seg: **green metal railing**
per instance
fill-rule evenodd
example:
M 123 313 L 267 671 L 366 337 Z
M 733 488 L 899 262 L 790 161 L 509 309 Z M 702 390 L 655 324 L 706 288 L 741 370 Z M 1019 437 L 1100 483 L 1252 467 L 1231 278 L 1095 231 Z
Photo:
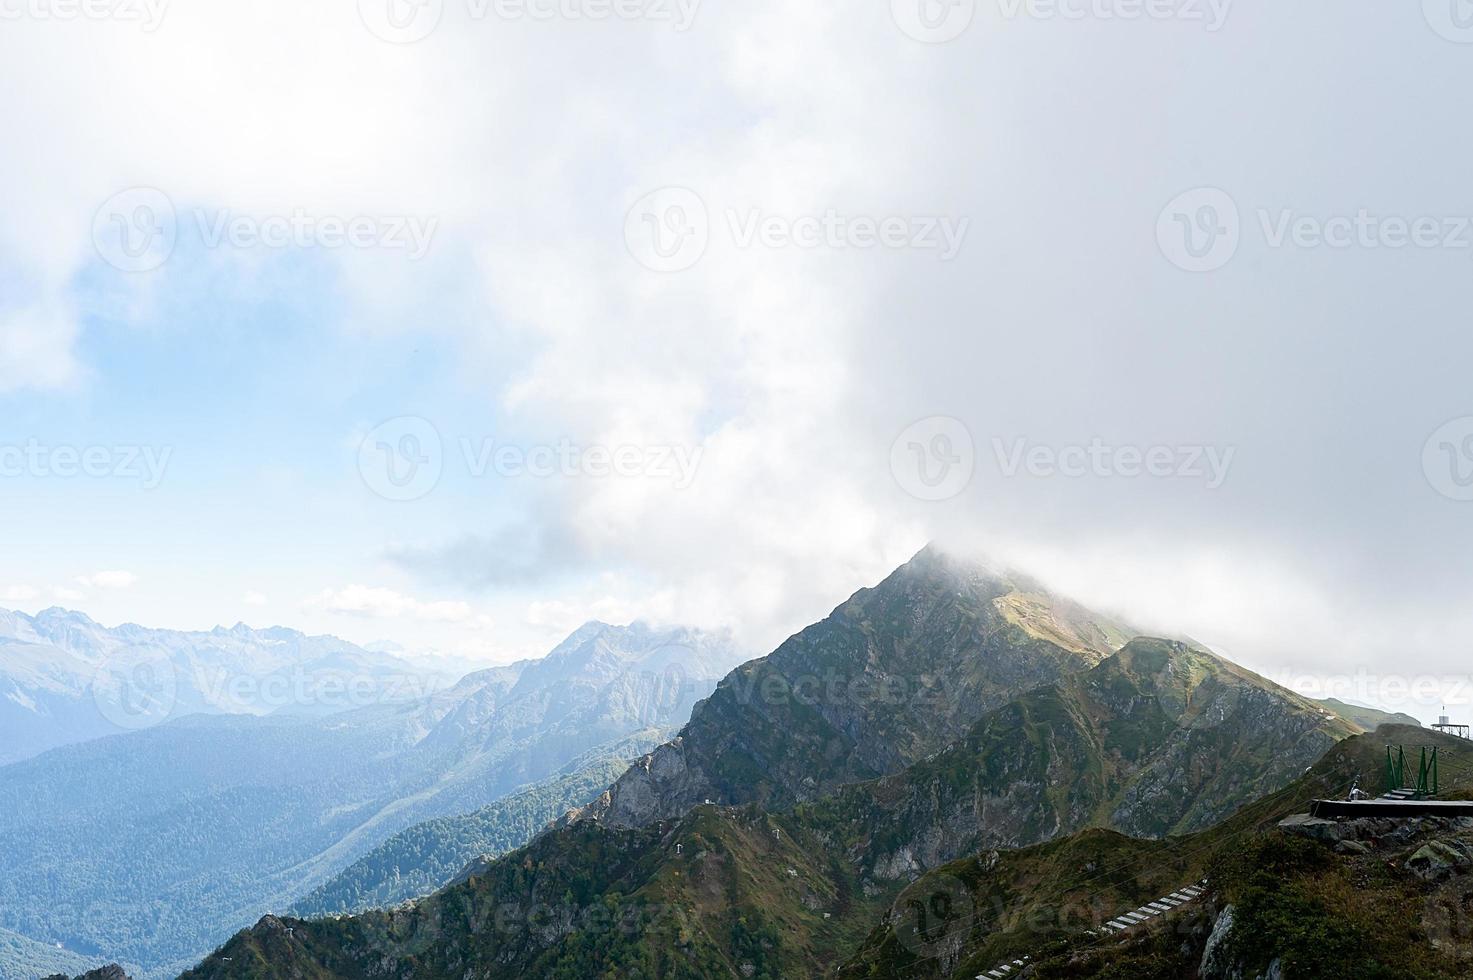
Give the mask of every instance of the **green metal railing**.
M 1388 792 L 1403 789 L 1410 789 L 1419 797 L 1435 796 L 1440 790 L 1438 764 L 1438 747 L 1421 746 L 1414 783 L 1409 785 L 1405 751 L 1403 747 L 1387 745 L 1386 786 Z

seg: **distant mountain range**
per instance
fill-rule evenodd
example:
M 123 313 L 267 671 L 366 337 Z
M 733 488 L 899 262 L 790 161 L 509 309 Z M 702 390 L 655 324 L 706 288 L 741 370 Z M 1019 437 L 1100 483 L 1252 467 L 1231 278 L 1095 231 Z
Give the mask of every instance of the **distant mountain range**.
M 1418 719 L 1404 713 L 1390 712 L 1333 698 L 1316 701 L 1326 709 L 1347 719 L 1367 730 L 1373 730 L 1383 724 L 1423 727 Z
M 411 976 L 425 978 L 740 977 L 762 980 L 830 974 L 903 914 L 892 903 L 908 886 L 962 858 L 987 864 L 1001 850 L 1109 827 L 1152 839 L 1206 828 L 1260 798 L 1280 791 L 1358 725 L 1184 640 L 1141 637 L 1109 617 L 1093 614 L 1022 577 L 927 549 L 874 588 L 862 590 L 822 621 L 727 676 L 674 739 L 638 761 L 595 801 L 511 855 L 475 863 L 444 891 L 392 911 L 306 922 L 267 916 L 185 976 L 190 980 Z M 906 976 L 905 971 L 869 974 L 861 961 L 853 976 Z
M 285 628 L 252 629 L 242 624 L 201 633 L 151 629 L 131 624 L 108 629 L 80 613 L 52 607 L 34 616 L 0 609 L 0 765 L 25 759 L 56 747 L 143 728 L 194 714 L 263 715 L 275 714 L 324 715 L 359 707 L 414 701 L 452 683 L 456 678 L 386 653 L 375 653 L 331 636 L 310 636 Z
M 506 807 L 488 834 L 502 850 L 521 843 L 549 818 L 592 797 L 615 769 L 669 736 L 726 671 L 745 658 L 727 637 L 687 629 L 590 623 L 576 631 L 545 658 L 477 672 L 443 690 L 413 700 L 391 700 L 337 713 L 195 714 L 133 732 L 57 748 L 0 770 L 0 927 L 48 945 L 119 961 L 138 977 L 169 976 L 266 911 L 285 908 L 398 832 L 420 821 L 474 811 L 524 787 L 582 773 L 583 783 L 544 786 L 519 806 Z M 332 648 L 285 631 L 240 631 L 190 636 L 223 637 L 219 644 L 198 643 L 157 658 L 141 637 L 136 649 L 153 663 L 183 662 L 210 671 L 216 653 L 234 670 L 264 637 L 278 637 L 289 651 Z M 71 637 L 57 616 L 42 615 L 47 634 L 71 649 L 88 649 L 101 629 L 75 618 Z M 282 651 L 276 664 L 327 663 L 329 658 Z M 342 645 L 336 663 L 362 665 L 355 648 Z

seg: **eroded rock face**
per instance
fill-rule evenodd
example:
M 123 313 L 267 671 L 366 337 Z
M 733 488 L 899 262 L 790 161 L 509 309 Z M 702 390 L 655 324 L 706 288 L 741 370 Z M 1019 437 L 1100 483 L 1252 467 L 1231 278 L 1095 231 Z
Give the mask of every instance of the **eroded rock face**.
M 1433 839 L 1417 850 L 1407 859 L 1407 868 L 1423 880 L 1437 882 L 1473 866 L 1473 845 L 1461 840 Z
M 1245 800 L 1256 798 L 1292 781 L 1344 736 L 1315 712 L 1302 710 L 1287 692 L 1246 682 L 1243 678 L 1227 673 L 1204 682 L 1194 690 L 1191 709 L 1172 719 L 1174 723 L 1111 815 L 1111 825 L 1134 836 L 1156 837 L 1165 833 L 1204 829 L 1231 815 Z M 1183 787 L 1201 786 L 1200 792 L 1182 793 Z
M 1230 961 L 1226 953 L 1226 943 L 1236 925 L 1235 907 L 1229 904 L 1220 913 L 1207 940 L 1198 970 L 1200 980 L 1245 980 L 1243 965 Z M 1265 971 L 1252 973 L 1252 980 L 1283 980 L 1282 965 L 1280 959 L 1273 959 Z
M 855 857 L 881 879 L 898 880 L 980 850 L 1022 847 L 1102 824 L 1136 837 L 1158 837 L 1201 829 L 1244 804 L 1283 787 L 1334 742 L 1335 724 L 1292 694 L 1188 644 L 1139 637 L 1093 669 L 1035 690 L 984 718 L 966 738 L 900 774 L 846 788 L 813 807 L 860 844 Z
M 1225 950 L 1225 944 L 1233 929 L 1235 918 L 1235 907 L 1229 904 L 1220 913 L 1207 940 L 1199 968 L 1201 980 L 1238 980 L 1240 973 L 1228 962 Z
M 1335 843 L 1354 836 L 1354 829 L 1342 822 L 1314 817 L 1308 814 L 1295 814 L 1279 822 L 1278 827 L 1284 832 L 1328 843 Z
M 611 815 L 609 822 L 619 826 L 643 826 L 665 817 L 672 800 L 690 800 L 694 806 L 705 802 L 719 792 L 698 765 L 693 767 L 687 763 L 684 738 L 678 737 L 634 762 L 624 775 L 590 807 L 589 811 Z M 574 822 L 588 815 L 582 811 L 574 811 L 568 815 L 567 822 Z

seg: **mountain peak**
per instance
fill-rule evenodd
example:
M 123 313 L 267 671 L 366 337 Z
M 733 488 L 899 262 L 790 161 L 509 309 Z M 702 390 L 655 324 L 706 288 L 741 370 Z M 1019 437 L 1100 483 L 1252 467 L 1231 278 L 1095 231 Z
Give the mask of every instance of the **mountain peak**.
M 656 626 L 640 619 L 622 627 L 592 619 L 574 631 L 544 658 L 527 662 L 525 677 L 530 681 L 539 681 L 553 671 L 564 673 L 573 670 L 600 672 L 621 672 L 637 664 L 644 669 L 657 671 L 676 665 L 689 670 L 690 675 L 717 679 L 746 658 L 726 632 L 713 633 L 686 626 Z
M 354 704 L 364 684 L 349 696 L 310 684 L 298 688 L 294 683 L 284 704 L 274 686 L 262 686 L 267 678 L 285 678 L 297 670 L 303 678 L 341 677 L 346 672 L 372 682 L 373 696 L 397 702 L 409 696 L 406 664 L 387 655 L 373 654 L 335 637 L 308 637 L 281 627 L 257 632 L 245 624 L 188 632 L 127 623 L 114 627 L 100 625 L 85 614 L 55 606 L 29 617 L 19 613 L 0 615 L 0 639 L 6 654 L 0 657 L 0 687 L 14 694 L 0 700 L 0 765 L 21 760 L 53 748 L 193 714 L 332 713 Z M 138 665 L 165 670 L 170 683 L 145 700 L 145 711 L 128 698 L 137 693 L 132 669 Z
M 34 617 L 30 617 L 34 623 L 48 623 L 67 622 L 94 626 L 99 625 L 85 613 L 59 606 L 51 606 L 37 613 Z
M 1355 733 L 1358 723 L 1271 681 L 1189 640 L 1143 636 L 1134 638 L 1078 681 L 1113 696 L 1146 696 L 1154 700 L 1165 715 L 1179 725 L 1190 725 L 1205 713 L 1239 707 L 1249 699 L 1271 698 L 1286 712 L 1313 716 L 1320 727 L 1340 738 Z
M 757 802 L 779 808 L 824 794 L 838 786 L 891 774 L 960 738 L 982 716 L 1025 691 L 1090 668 L 1123 644 L 1129 633 L 1122 626 L 1045 591 L 1031 581 L 929 544 L 877 585 L 856 592 L 826 619 L 789 638 L 767 657 L 743 664 L 699 707 L 680 737 L 640 762 L 584 815 L 618 826 L 642 826 L 653 820 L 676 817 L 707 798 L 726 804 Z
M 241 637 L 253 635 L 255 631 L 243 622 L 238 622 L 233 626 L 228 628 L 221 625 L 217 625 L 210 631 L 212 635 Z

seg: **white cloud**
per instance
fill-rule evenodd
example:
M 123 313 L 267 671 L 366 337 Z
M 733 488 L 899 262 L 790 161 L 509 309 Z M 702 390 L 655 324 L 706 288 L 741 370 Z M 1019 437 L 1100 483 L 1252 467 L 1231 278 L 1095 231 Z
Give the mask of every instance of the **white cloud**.
M 456 22 L 410 48 L 378 43 L 345 5 L 261 0 L 247 5 L 177 5 L 151 36 L 125 25 L 8 24 L 0 39 L 0 86 L 33 95 L 0 105 L 3 130 L 28 136 L 0 190 L 0 268 L 16 271 L 0 321 L 0 389 L 73 385 L 94 365 L 78 364 L 80 310 L 67 285 L 98 262 L 88 238 L 96 206 L 125 186 L 161 186 L 180 208 L 426 214 L 441 219 L 432 257 L 414 265 L 346 251 L 333 256 L 366 330 L 389 330 L 425 296 L 474 312 L 450 326 L 467 372 L 494 366 L 493 398 L 515 426 L 593 445 L 681 443 L 705 449 L 696 485 L 683 492 L 644 478 L 538 484 L 526 505 L 579 564 L 627 572 L 615 590 L 576 584 L 521 617 L 522 595 L 506 615 L 542 629 L 588 617 L 604 595 L 614 612 L 647 608 L 705 625 L 737 623 L 765 646 L 877 579 L 929 537 L 969 531 L 978 548 L 1034 555 L 1063 579 L 1191 630 L 1228 633 L 1240 648 L 1274 656 L 1305 623 L 1326 660 L 1349 639 L 1357 659 L 1401 655 L 1401 637 L 1444 659 L 1460 647 L 1470 521 L 1428 490 L 1416 460 L 1427 432 L 1468 410 L 1462 376 L 1470 342 L 1449 313 L 1467 307 L 1460 255 L 1268 254 L 1254 241 L 1218 276 L 1189 278 L 1156 254 L 1158 211 L 1186 187 L 1229 184 L 1253 230 L 1256 207 L 1434 213 L 1462 200 L 1468 133 L 1457 125 L 1467 59 L 1410 15 L 1391 11 L 1333 22 L 1339 44 L 1324 44 L 1325 17 L 1279 4 L 1241 11 L 1217 34 L 1178 24 L 980 22 L 950 45 L 918 45 L 898 32 L 885 5 L 797 5 L 781 0 L 706 6 L 685 35 L 659 25 Z M 1006 480 L 986 460 L 991 436 L 1069 445 L 1102 434 L 1122 444 L 1224 442 L 1241 448 L 1231 480 L 1213 494 L 1173 483 Z M 725 215 L 754 208 L 776 215 L 903 212 L 973 217 L 973 235 L 950 265 L 928 256 L 737 247 Z M 888 473 L 889 442 L 912 421 L 940 413 L 967 420 L 981 456 L 972 492 L 943 506 L 905 498 Z M 711 214 L 711 246 L 696 267 L 669 275 L 640 269 L 621 241 L 627 206 L 669 184 L 697 189 Z M 314 609 L 470 624 L 471 608 L 353 585 L 316 596 Z M 1390 132 L 1383 147 L 1427 146 L 1409 180 L 1404 159 L 1363 146 L 1365 131 Z M 495 528 L 471 526 L 497 562 Z M 1283 70 L 1243 76 L 1248 60 Z M 1388 341 L 1386 322 L 1413 324 Z
M 905 556 L 923 533 L 917 521 L 892 514 L 863 485 L 867 461 L 852 409 L 865 380 L 855 375 L 855 343 L 888 276 L 871 261 L 737 246 L 723 212 L 755 208 L 790 215 L 893 207 L 915 175 L 906 137 L 936 108 L 917 100 L 944 62 L 895 55 L 906 42 L 882 6 L 863 12 L 769 1 L 701 11 L 694 30 L 678 34 L 663 24 L 607 24 L 627 47 L 610 61 L 607 31 L 593 25 L 458 23 L 453 9 L 437 34 L 408 49 L 379 43 L 351 15 L 283 0 L 265 0 L 245 8 L 175 8 L 154 34 L 16 31 L 0 43 L 0 82 L 41 86 L 43 106 L 0 108 L 0 119 L 37 136 L 6 212 L 16 219 L 0 232 L 0 258 L 24 256 L 35 284 L 64 283 L 95 258 L 89 238 L 94 209 L 125 186 L 159 186 L 183 213 L 196 206 L 260 213 L 291 210 L 428 214 L 441 220 L 433 256 L 412 266 L 371 254 L 334 254 L 356 309 L 354 329 L 383 330 L 436 294 L 479 313 L 457 338 L 469 366 L 493 365 L 506 387 L 493 393 L 517 425 L 595 445 L 677 444 L 706 449 L 695 487 L 680 494 L 658 480 L 580 480 L 545 495 L 553 539 L 584 566 L 630 569 L 617 608 L 648 607 L 655 592 L 668 616 L 710 624 L 743 623 L 758 646 L 777 638 Z M 712 215 L 712 244 L 700 265 L 676 276 L 654 275 L 635 264 L 623 242 L 625 211 L 646 192 L 672 183 L 697 189 Z M 414 599 L 369 590 L 330 601 L 351 611 L 416 609 Z M 595 607 L 580 585 L 564 598 L 585 618 Z M 917 208 L 944 210 L 949 201 L 909 193 Z M 146 135 L 125 121 L 142 110 L 155 122 Z M 531 350 L 530 359 L 507 361 L 507 349 Z M 164 282 L 171 266 L 136 281 Z M 832 40 L 816 54 L 811 38 Z
M 408 619 L 430 622 L 459 623 L 471 621 L 480 623 L 469 604 L 459 601 L 423 601 L 386 588 L 352 584 L 340 589 L 326 589 L 304 601 L 304 606 L 309 609 L 366 617 Z
M 529 603 L 526 612 L 526 620 L 529 625 L 540 627 L 551 627 L 560 631 L 576 627 L 581 621 L 579 611 L 569 603 L 557 600 L 546 600 Z
M 591 620 L 619 624 L 625 624 L 641 618 L 654 619 L 644 614 L 645 597 L 633 601 L 610 596 L 603 596 L 584 600 L 540 600 L 529 603 L 524 616 L 525 624 L 537 628 L 549 636 L 562 637 Z
M 61 602 L 76 602 L 84 599 L 84 593 L 70 588 L 58 586 L 52 589 L 52 593 L 55 600 Z
M 75 580 L 78 584 L 88 588 L 111 590 L 118 590 L 130 588 L 137 583 L 138 577 L 131 572 L 120 570 L 99 571 L 89 575 L 78 576 Z
M 75 311 L 64 302 L 55 301 L 7 311 L 0 309 L 0 392 L 26 388 L 59 388 L 71 385 L 79 379 L 81 372 L 73 353 L 73 346 L 79 331 Z
M 9 602 L 29 602 L 40 595 L 38 590 L 29 586 L 21 585 L 12 585 L 10 586 L 0 587 L 0 601 Z
M 261 607 L 269 604 L 269 598 L 263 593 L 256 591 L 247 591 L 242 598 L 242 603 L 248 606 L 257 607 Z

